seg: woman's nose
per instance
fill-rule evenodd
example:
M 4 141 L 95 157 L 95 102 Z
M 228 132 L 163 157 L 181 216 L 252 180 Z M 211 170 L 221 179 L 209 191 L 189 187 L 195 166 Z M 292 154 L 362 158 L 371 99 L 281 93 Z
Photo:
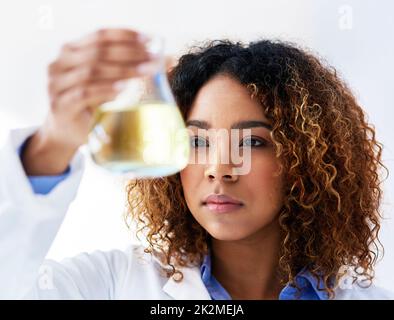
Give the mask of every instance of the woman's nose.
M 211 181 L 213 181 L 217 180 L 221 182 L 234 182 L 238 181 L 239 177 L 238 175 L 234 174 L 233 169 L 231 165 L 216 164 L 216 165 L 209 166 L 205 171 L 204 175 L 207 178 Z
M 228 133 L 226 132 L 220 131 L 213 137 L 211 145 L 207 159 L 204 175 L 211 181 L 213 180 L 217 180 L 221 182 L 236 182 L 239 178 L 234 166 L 231 151 L 231 145 L 228 136 L 223 133 Z

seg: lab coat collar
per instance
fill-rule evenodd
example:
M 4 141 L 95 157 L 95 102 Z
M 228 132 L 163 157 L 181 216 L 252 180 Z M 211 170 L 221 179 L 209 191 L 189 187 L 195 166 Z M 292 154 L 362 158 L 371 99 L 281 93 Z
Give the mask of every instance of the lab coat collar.
M 183 272 L 183 278 L 180 282 L 176 282 L 173 277 L 170 277 L 163 287 L 163 291 L 173 298 L 177 300 L 210 300 L 211 298 L 201 278 L 200 268 L 197 266 L 193 267 L 179 267 L 179 271 Z

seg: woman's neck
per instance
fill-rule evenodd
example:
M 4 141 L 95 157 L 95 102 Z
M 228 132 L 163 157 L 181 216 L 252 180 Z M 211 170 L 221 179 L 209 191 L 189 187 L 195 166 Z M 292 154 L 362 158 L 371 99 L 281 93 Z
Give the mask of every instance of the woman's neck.
M 280 247 L 280 230 L 278 222 L 275 221 L 258 232 L 245 239 L 234 241 L 223 241 L 211 238 L 212 273 L 215 277 L 228 292 L 233 299 L 277 299 L 281 290 L 279 278 L 277 273 Z

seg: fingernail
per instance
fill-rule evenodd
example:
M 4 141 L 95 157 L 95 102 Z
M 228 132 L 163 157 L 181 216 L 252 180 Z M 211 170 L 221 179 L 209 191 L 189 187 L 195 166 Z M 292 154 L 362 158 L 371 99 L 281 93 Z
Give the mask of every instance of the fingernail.
M 136 69 L 139 74 L 147 74 L 154 73 L 157 69 L 157 65 L 156 65 L 152 63 L 142 63 L 137 66 Z
M 118 81 L 113 84 L 113 88 L 117 91 L 123 91 L 121 90 L 125 89 L 126 85 L 125 81 Z
M 139 33 L 137 37 L 138 41 L 144 43 L 150 40 L 150 37 L 144 34 L 140 33 Z
M 148 55 L 149 58 L 155 60 L 153 59 L 157 59 L 162 55 L 159 53 L 149 52 Z

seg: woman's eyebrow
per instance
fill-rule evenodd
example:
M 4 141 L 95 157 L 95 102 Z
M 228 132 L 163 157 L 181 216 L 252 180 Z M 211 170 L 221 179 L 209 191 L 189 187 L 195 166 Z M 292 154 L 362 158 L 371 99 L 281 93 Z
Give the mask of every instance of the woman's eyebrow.
M 242 121 L 234 123 L 231 127 L 231 129 L 244 129 L 256 127 L 263 127 L 269 130 L 272 130 L 272 126 L 267 123 L 262 121 L 250 120 L 248 121 Z M 189 127 L 189 126 L 193 126 L 204 129 L 208 129 L 211 127 L 209 123 L 205 121 L 199 120 L 190 120 L 186 121 L 186 126 Z
M 205 121 L 197 120 L 189 120 L 187 121 L 186 122 L 186 126 L 188 127 L 192 126 L 204 129 L 209 129 L 210 127 L 209 123 Z
M 235 123 L 231 126 L 231 129 L 244 129 L 256 127 L 263 127 L 269 130 L 272 130 L 272 126 L 269 124 L 265 122 L 261 121 L 249 120 L 251 121 L 242 121 Z

